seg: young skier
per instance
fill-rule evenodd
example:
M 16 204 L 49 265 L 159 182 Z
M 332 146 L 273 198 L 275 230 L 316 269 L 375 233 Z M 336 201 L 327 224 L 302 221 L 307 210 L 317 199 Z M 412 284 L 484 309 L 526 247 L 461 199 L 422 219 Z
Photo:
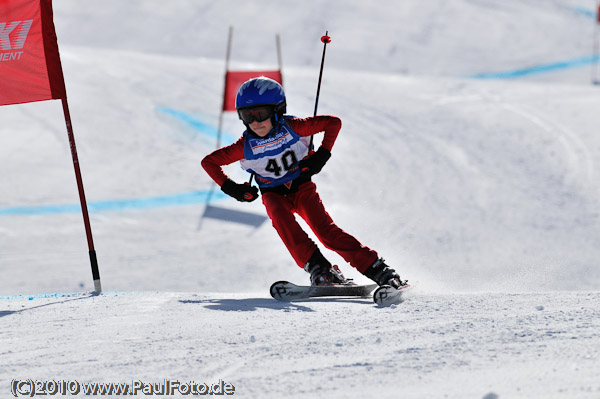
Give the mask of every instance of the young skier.
M 242 202 L 253 202 L 258 196 L 258 188 L 247 183 L 238 185 L 223 172 L 222 166 L 239 161 L 243 169 L 253 174 L 262 194 L 263 203 L 274 227 L 297 264 L 310 274 L 311 285 L 322 285 L 343 284 L 347 282 L 337 266 L 333 266 L 323 255 L 315 243 L 303 230 L 294 217 L 295 212 L 304 219 L 324 246 L 336 252 L 357 270 L 380 285 L 390 285 L 396 288 L 406 285 L 395 270 L 386 265 L 374 250 L 362 245 L 356 238 L 339 228 L 326 211 L 311 179 L 312 175 L 319 173 L 331 155 L 331 150 L 341 128 L 341 121 L 338 117 L 325 115 L 301 119 L 286 115 L 286 98 L 280 83 L 265 77 L 258 77 L 247 81 L 241 86 L 236 98 L 236 109 L 246 128 L 241 138 L 234 143 L 214 151 L 202 160 L 202 166 L 224 193 Z M 315 152 L 310 151 L 310 136 L 324 131 L 324 137 L 320 148 Z

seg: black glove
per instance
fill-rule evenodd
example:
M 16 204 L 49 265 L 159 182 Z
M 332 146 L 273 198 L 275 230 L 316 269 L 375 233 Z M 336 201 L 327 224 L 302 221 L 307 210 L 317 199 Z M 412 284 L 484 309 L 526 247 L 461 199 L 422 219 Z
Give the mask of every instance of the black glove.
M 227 179 L 220 188 L 226 194 L 232 197 L 241 202 L 251 202 L 258 198 L 258 188 L 249 184 L 250 183 L 240 184 L 236 183 L 229 179 Z
M 301 160 L 298 165 L 301 172 L 300 176 L 305 177 L 309 177 L 316 174 L 320 172 L 324 166 L 331 156 L 330 151 L 325 148 L 321 146 L 315 153 Z

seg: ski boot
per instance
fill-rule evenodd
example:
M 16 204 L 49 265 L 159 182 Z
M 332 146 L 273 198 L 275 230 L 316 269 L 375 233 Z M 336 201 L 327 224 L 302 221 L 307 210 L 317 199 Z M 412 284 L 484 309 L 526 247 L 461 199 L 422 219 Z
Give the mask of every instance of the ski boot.
M 332 266 L 330 262 L 323 256 L 319 249 L 317 249 L 305 265 L 304 268 L 310 274 L 311 286 L 323 286 L 339 284 L 349 284 L 351 281 L 345 278 L 337 266 Z
M 364 273 L 364 275 L 372 280 L 381 286 L 388 285 L 398 289 L 401 287 L 406 286 L 408 280 L 402 280 L 396 271 L 385 264 L 384 258 L 378 258 Z

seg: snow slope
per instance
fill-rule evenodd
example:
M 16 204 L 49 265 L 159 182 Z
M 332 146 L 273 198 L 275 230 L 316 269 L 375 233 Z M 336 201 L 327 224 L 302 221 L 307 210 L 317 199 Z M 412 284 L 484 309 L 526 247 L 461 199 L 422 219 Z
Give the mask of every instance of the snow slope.
M 2 389 L 7 392 L 11 378 L 53 379 L 86 382 L 157 383 L 169 379 L 211 384 L 223 380 L 235 386 L 235 398 L 329 398 L 368 397 L 422 399 L 428 398 L 597 398 L 600 394 L 598 383 L 599 293 L 574 292 L 535 294 L 417 294 L 397 307 L 378 309 L 364 300 L 322 300 L 285 304 L 264 297 L 263 293 L 225 294 L 206 294 L 151 292 L 107 292 L 96 298 L 87 294 L 65 297 L 26 297 L 3 300 L 2 322 L 7 324 L 1 339 L 12 343 L 9 350 L 3 349 Z
M 76 138 L 105 294 L 93 296 L 87 248 L 59 102 L 0 107 L 0 156 L 2 167 L 0 210 L 0 355 L 0 392 L 7 392 L 14 377 L 110 382 L 179 380 L 227 381 L 236 386 L 236 397 L 269 397 L 398 397 L 398 390 L 408 398 L 522 397 L 599 398 L 600 370 L 598 366 L 599 202 L 598 88 L 589 84 L 592 65 L 575 61 L 591 55 L 594 3 L 590 1 L 476 1 L 382 2 L 377 8 L 357 2 L 265 3 L 106 0 L 101 10 L 74 0 L 55 1 L 55 18 Z M 222 87 L 227 28 L 234 24 L 233 69 L 274 68 L 274 34 L 282 34 L 285 86 L 291 114 L 312 115 L 324 30 L 332 35 L 318 111 L 341 116 L 344 125 L 327 168 L 315 179 L 327 207 L 338 224 L 375 249 L 417 286 L 408 301 L 392 309 L 379 309 L 367 300 L 324 300 L 284 304 L 268 299 L 268 287 L 274 280 L 308 281 L 306 273 L 295 267 L 268 221 L 256 227 L 202 217 L 212 184 L 200 166 L 201 157 L 214 149 Z M 213 206 L 264 215 L 261 203 L 240 204 L 217 193 L 212 198 Z M 225 116 L 225 142 L 241 134 L 239 120 Z M 510 79 L 485 79 L 472 76 L 507 71 L 529 71 Z M 239 182 L 248 177 L 234 164 L 227 170 Z M 344 272 L 360 282 L 366 279 L 342 264 Z M 542 74 L 534 67 L 564 63 Z M 342 265 L 341 257 L 326 251 L 331 260 Z M 255 23 L 262 16 L 272 23 Z

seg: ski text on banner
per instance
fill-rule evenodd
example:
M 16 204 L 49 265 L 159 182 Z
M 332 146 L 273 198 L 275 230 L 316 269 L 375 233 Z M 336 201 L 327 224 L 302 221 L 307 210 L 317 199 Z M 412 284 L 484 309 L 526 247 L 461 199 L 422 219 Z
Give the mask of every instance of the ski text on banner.
M 5 105 L 55 99 L 62 99 L 66 98 L 64 81 L 53 20 L 52 4 L 50 0 L 1 0 L 0 7 L 0 105 Z

